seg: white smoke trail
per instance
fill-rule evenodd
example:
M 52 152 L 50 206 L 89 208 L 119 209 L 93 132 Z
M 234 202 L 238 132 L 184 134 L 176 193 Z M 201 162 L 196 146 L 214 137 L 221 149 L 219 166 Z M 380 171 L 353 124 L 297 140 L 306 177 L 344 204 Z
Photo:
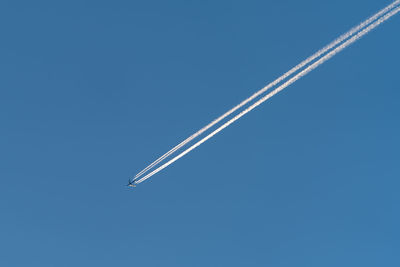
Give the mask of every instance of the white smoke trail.
M 334 47 L 353 35 L 357 32 L 377 19 L 395 7 L 400 4 L 400 0 L 397 0 L 378 12 L 377 13 L 339 37 L 323 48 L 318 51 L 314 54 L 306 59 L 278 78 L 254 94 L 213 121 L 176 146 L 153 162 L 141 171 L 135 175 L 135 179 L 136 179 L 149 170 L 161 162 L 166 158 L 194 139 L 199 136 L 212 127 L 236 111 L 268 90 L 284 80 L 314 60 L 333 48 Z
M 355 42 L 375 28 L 393 16 L 400 12 L 400 6 L 379 19 L 375 22 L 330 52 L 315 62 L 283 84 L 269 93 L 228 121 L 208 135 L 181 153 L 175 157 L 153 171 L 149 173 L 137 181 L 136 183 L 140 183 L 149 178 L 185 155 L 218 133 L 243 116 L 270 98 L 284 89 L 322 64 L 350 45 Z

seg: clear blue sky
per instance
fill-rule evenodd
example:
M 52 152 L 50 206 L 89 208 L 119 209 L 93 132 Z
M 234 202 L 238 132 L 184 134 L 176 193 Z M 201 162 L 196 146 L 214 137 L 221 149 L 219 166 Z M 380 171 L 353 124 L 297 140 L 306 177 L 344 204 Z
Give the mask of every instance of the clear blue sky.
M 127 180 L 157 157 L 224 112 L 362 20 L 387 5 L 389 1 L 338 0 L 334 1 L 81 1 L 4 1 L 0 3 L 0 258 L 0 266 L 139 266 L 143 267 L 214 266 L 325 266 L 400 266 L 399 161 L 400 141 L 399 106 L 400 16 L 394 18 L 318 69 L 264 104 L 178 162 L 133 190 L 125 187 Z

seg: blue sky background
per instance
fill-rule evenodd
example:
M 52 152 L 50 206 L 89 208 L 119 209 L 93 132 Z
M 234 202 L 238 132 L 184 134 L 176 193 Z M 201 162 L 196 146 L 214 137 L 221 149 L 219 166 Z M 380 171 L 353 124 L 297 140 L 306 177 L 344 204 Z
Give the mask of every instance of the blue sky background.
M 399 166 L 400 134 L 399 16 L 394 18 L 345 51 L 261 106 L 178 162 L 133 190 L 125 188 L 127 180 L 153 160 L 206 124 L 304 59 L 339 35 L 389 3 L 384 1 L 339 0 L 333 1 L 66 1 L 0 1 L 0 252 L 0 266 L 273 266 L 400 266 Z

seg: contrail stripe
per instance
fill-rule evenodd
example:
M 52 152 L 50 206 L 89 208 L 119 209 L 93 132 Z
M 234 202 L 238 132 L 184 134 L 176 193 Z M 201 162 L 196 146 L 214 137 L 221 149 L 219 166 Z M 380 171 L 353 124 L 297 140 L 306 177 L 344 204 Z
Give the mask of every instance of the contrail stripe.
M 400 4 L 400 0 L 396 0 L 396 1 L 389 5 L 366 20 L 339 37 L 323 48 L 318 51 L 314 54 L 306 59 L 278 78 L 254 94 L 213 121 L 201 129 L 179 144 L 163 155 L 137 174 L 136 173 L 135 179 L 136 179 L 162 161 L 194 139 L 199 136 L 212 127 L 233 113 L 265 92 L 276 85 L 284 80 L 308 64 L 345 40 L 353 35 L 363 28 L 371 23 L 395 7 Z
M 181 153 L 169 161 L 148 174 L 137 181 L 138 184 L 149 178 L 185 155 L 215 135 L 246 114 L 273 96 L 281 91 L 325 62 L 350 45 L 355 42 L 375 28 L 399 12 L 400 12 L 400 6 L 389 13 L 382 17 L 372 24 L 358 33 L 358 34 L 348 40 L 315 62 L 286 82 L 250 106 L 228 121 L 208 135 Z

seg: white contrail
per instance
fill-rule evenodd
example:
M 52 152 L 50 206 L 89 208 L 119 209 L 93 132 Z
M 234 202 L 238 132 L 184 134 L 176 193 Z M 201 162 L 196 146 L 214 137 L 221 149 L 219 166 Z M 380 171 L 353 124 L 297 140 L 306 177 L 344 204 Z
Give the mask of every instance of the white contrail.
M 175 157 L 153 171 L 149 173 L 137 181 L 138 184 L 149 178 L 185 155 L 212 137 L 246 114 L 270 98 L 313 70 L 337 54 L 350 45 L 355 42 L 375 28 L 399 12 L 400 12 L 400 6 L 379 19 L 339 46 L 303 70 L 286 82 L 263 97 L 231 119 L 202 139 Z
M 377 13 L 339 37 L 329 44 L 323 48 L 318 51 L 314 54 L 294 67 L 290 70 L 254 94 L 213 121 L 176 146 L 153 162 L 137 174 L 136 173 L 135 180 L 144 173 L 151 169 L 173 153 L 181 148 L 194 139 L 202 134 L 225 118 L 262 94 L 305 66 L 331 49 L 353 35 L 357 32 L 377 19 L 395 7 L 400 4 L 400 0 L 397 0 L 378 12 Z

